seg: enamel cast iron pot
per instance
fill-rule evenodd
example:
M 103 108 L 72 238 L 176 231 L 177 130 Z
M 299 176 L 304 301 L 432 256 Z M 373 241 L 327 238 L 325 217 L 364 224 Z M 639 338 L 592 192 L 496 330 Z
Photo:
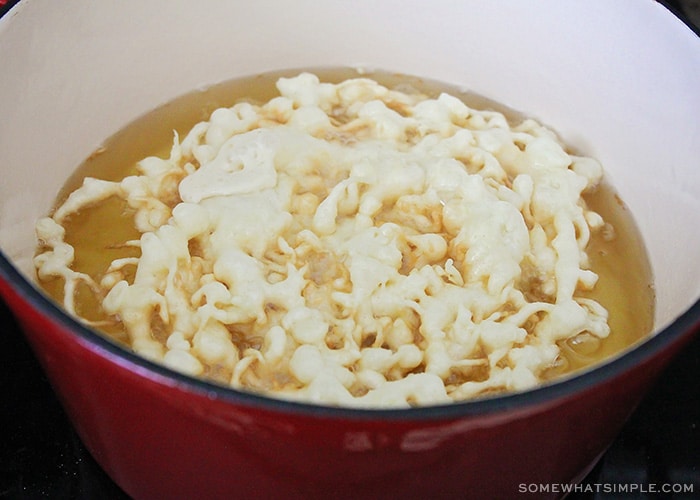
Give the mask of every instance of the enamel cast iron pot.
M 130 0 L 118 2 L 23 0 L 0 20 L 0 293 L 16 316 L 84 444 L 107 473 L 134 498 L 186 498 L 443 497 L 508 498 L 517 495 L 521 484 L 577 482 L 593 467 L 658 374 L 699 328 L 700 310 L 700 40 L 653 0 L 527 1 L 509 3 L 465 1 L 240 1 Z M 611 182 L 635 217 L 651 259 L 657 296 L 655 330 L 648 340 L 599 367 L 534 390 L 445 406 L 394 410 L 354 410 L 285 402 L 227 389 L 184 376 L 134 356 L 74 321 L 38 291 L 33 282 L 34 222 L 48 211 L 64 180 L 100 143 L 138 116 L 188 91 L 230 79 L 278 69 L 359 66 L 416 75 L 465 87 L 553 125 L 567 143 L 602 161 Z

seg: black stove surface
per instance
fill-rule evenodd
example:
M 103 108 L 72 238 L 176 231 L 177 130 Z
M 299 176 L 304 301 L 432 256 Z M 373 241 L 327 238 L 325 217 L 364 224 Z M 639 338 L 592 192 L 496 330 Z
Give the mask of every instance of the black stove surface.
M 0 498 L 17 499 L 53 498 L 68 499 L 124 499 L 128 498 L 97 465 L 74 432 L 42 371 L 5 304 L 0 301 L 0 393 L 3 403 L 0 409 Z M 575 492 L 567 497 L 574 500 L 630 498 L 648 499 L 665 498 L 700 498 L 700 335 L 694 340 L 669 367 L 630 419 L 612 446 Z M 681 1 L 662 2 L 697 31 L 688 7 Z M 658 491 L 665 487 L 686 488 L 686 493 L 669 494 Z M 0 0 L 0 17 L 17 1 Z M 525 497 L 536 498 L 538 494 L 526 492 Z M 628 488 L 627 494 L 618 490 Z

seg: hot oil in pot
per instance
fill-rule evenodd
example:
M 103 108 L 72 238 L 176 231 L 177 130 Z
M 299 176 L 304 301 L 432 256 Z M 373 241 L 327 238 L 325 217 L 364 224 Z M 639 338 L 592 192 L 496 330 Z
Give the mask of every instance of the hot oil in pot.
M 653 324 L 654 300 L 650 266 L 632 217 L 611 187 L 604 183 L 583 197 L 589 207 L 602 215 L 613 229 L 594 234 L 588 250 L 592 268 L 599 276 L 598 285 L 587 295 L 597 300 L 609 311 L 610 337 L 601 340 L 585 333 L 560 343 L 561 355 L 557 362 L 542 375 L 545 380 L 589 367 L 634 345 L 650 333 Z M 173 138 L 173 129 L 182 138 L 197 122 L 208 119 L 214 109 L 231 106 L 242 98 L 255 102 L 264 102 L 276 95 L 275 83 L 280 76 L 290 76 L 299 72 L 290 71 L 262 75 L 228 82 L 185 95 L 143 116 L 111 138 L 82 165 L 66 184 L 58 199 L 57 205 L 88 176 L 110 180 L 118 180 L 135 172 L 135 163 L 147 156 L 167 157 Z M 132 222 L 133 214 L 123 201 L 111 197 L 107 202 L 85 209 L 69 218 L 66 224 L 66 242 L 75 248 L 75 269 L 99 278 L 115 258 L 137 257 L 140 251 L 122 243 L 141 237 Z M 457 96 L 474 109 L 492 109 L 501 112 L 514 121 L 522 117 L 492 101 L 442 84 L 390 73 L 372 72 L 369 76 L 383 85 L 403 91 L 414 89 L 433 97 L 444 91 Z M 103 330 L 117 341 L 127 343 L 126 336 L 120 323 L 102 313 L 98 300 L 87 286 L 81 286 L 76 296 L 76 312 L 85 318 L 104 321 Z M 352 69 L 313 69 L 323 81 L 338 82 L 361 75 Z M 63 300 L 61 279 L 41 282 L 48 293 L 59 302 Z M 153 324 L 154 336 L 158 337 L 161 325 Z

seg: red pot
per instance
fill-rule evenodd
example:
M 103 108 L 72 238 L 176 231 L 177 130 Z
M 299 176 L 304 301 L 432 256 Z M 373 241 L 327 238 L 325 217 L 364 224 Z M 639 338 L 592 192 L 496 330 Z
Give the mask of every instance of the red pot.
M 536 484 L 551 485 L 544 497 L 558 498 L 593 467 L 664 366 L 700 327 L 700 238 L 687 228 L 700 227 L 700 180 L 697 174 L 700 44 L 695 36 L 655 3 L 559 2 L 523 2 L 508 9 L 472 2 L 430 2 L 431 16 L 415 14 L 424 4 L 361 1 L 350 10 L 344 2 L 327 2 L 321 10 L 311 1 L 245 4 L 232 2 L 131 2 L 95 4 L 86 0 L 55 2 L 24 0 L 0 24 L 0 153 L 3 172 L 1 221 L 0 294 L 15 314 L 83 442 L 106 472 L 134 498 L 335 498 L 379 497 L 510 498 Z M 564 136 L 592 146 L 640 224 L 656 274 L 659 309 L 656 334 L 636 348 L 584 374 L 526 392 L 449 405 L 401 410 L 357 410 L 280 401 L 215 386 L 174 372 L 126 352 L 71 319 L 33 287 L 27 264 L 33 248 L 32 221 L 47 211 L 53 195 L 74 166 L 102 140 L 139 113 L 199 85 L 268 69 L 358 63 L 457 82 L 470 82 L 477 91 L 559 125 Z M 657 96 L 657 77 L 675 81 L 671 95 Z M 255 42 L 254 56 L 236 51 L 244 39 Z M 669 61 L 665 49 L 674 46 L 678 59 Z M 235 53 L 236 67 L 226 62 Z
M 0 288 L 17 317 L 84 444 L 109 475 L 133 498 L 391 498 L 510 498 L 536 485 L 551 485 L 552 491 L 545 498 L 560 498 L 567 486 L 581 480 L 606 450 L 662 368 L 700 326 L 700 305 L 696 305 L 670 328 L 624 356 L 586 375 L 527 392 L 475 402 L 408 410 L 348 410 L 285 402 L 219 388 L 172 372 L 123 351 L 73 321 L 37 294 L 13 272 Z

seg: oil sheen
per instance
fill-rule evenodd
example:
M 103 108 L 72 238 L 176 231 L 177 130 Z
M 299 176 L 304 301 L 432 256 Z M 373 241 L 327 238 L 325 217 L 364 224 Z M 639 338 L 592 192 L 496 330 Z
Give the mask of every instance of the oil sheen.
M 612 187 L 604 183 L 583 197 L 589 207 L 603 216 L 612 230 L 595 232 L 587 250 L 593 271 L 599 275 L 598 285 L 588 295 L 602 304 L 609 312 L 610 336 L 602 340 L 584 334 L 560 343 L 561 355 L 555 364 L 542 375 L 546 380 L 582 370 L 613 357 L 640 342 L 652 331 L 654 312 L 654 296 L 651 271 L 643 243 L 631 215 Z M 173 140 L 173 130 L 183 138 L 196 123 L 208 119 L 212 111 L 220 107 L 228 107 L 242 100 L 265 102 L 276 95 L 275 81 L 282 76 L 293 76 L 299 70 L 269 73 L 230 81 L 184 95 L 142 116 L 110 138 L 80 165 L 57 197 L 55 207 L 88 176 L 113 181 L 136 173 L 135 163 L 147 156 L 167 156 Z M 105 202 L 84 209 L 66 220 L 66 242 L 75 248 L 74 269 L 99 278 L 114 259 L 139 256 L 139 249 L 122 244 L 140 237 L 132 222 L 132 215 L 124 202 L 111 197 Z M 367 76 L 388 87 L 404 91 L 417 90 L 431 96 L 447 92 L 461 99 L 472 108 L 497 110 L 515 122 L 523 116 L 493 101 L 454 87 L 413 77 L 383 72 L 359 73 L 354 69 L 315 69 L 309 69 L 323 80 L 332 83 L 359 76 Z M 107 319 L 91 291 L 85 286 L 78 289 L 76 296 L 76 311 L 80 316 L 93 320 Z M 101 329 L 115 341 L 125 344 L 127 337 L 119 322 L 109 321 Z M 41 286 L 57 301 L 62 302 L 63 284 L 59 278 L 41 282 Z

